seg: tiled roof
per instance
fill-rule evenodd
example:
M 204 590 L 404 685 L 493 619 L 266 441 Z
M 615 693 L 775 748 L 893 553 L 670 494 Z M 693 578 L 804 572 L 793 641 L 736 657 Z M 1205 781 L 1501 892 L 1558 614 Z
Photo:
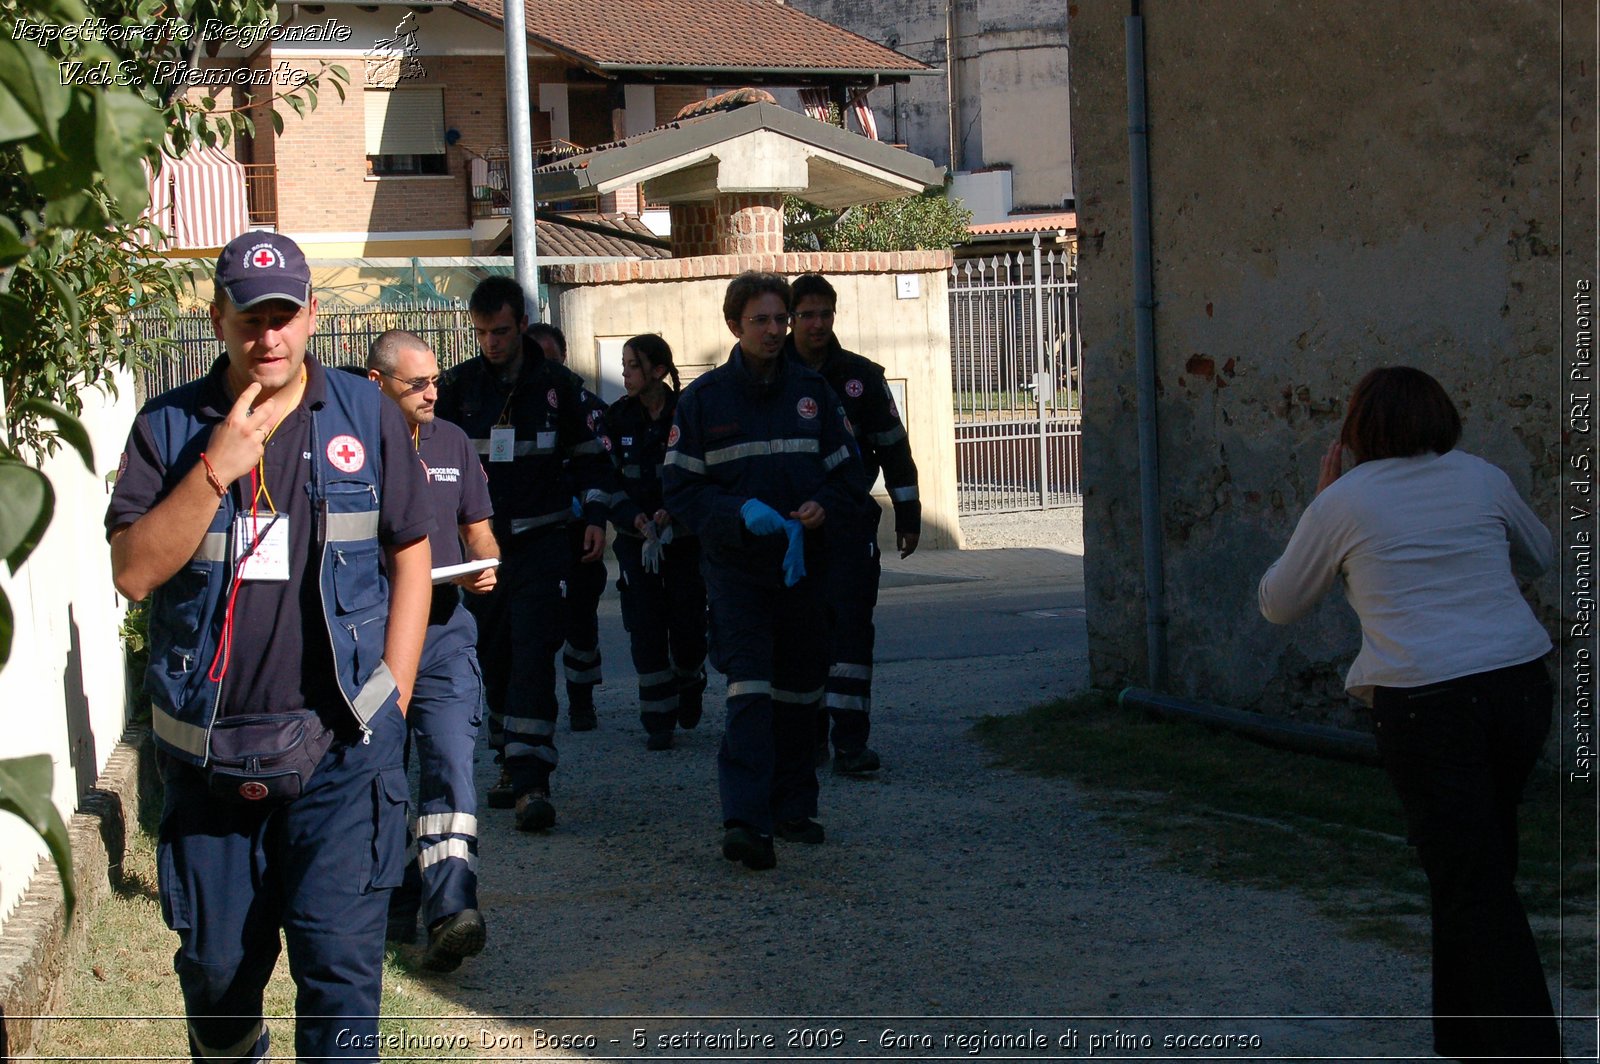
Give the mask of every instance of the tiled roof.
M 913 74 L 930 69 L 919 61 L 774 0 L 640 0 L 524 0 L 529 38 L 601 71 L 646 68 L 710 71 L 792 71 L 815 74 Z M 499 22 L 503 19 L 502 0 L 456 0 L 456 6 Z
M 628 258 L 649 259 L 670 257 L 670 250 L 632 238 L 640 235 L 655 240 L 655 236 L 637 217 L 621 216 L 610 217 L 597 214 L 575 214 L 550 218 L 539 217 L 536 222 L 536 237 L 538 253 L 542 257 L 596 258 Z M 614 230 L 609 235 L 563 223 L 569 219 Z
M 599 146 L 537 167 L 536 195 L 549 202 L 590 195 L 623 182 L 636 182 L 641 174 L 659 174 L 693 165 L 715 146 L 754 132 L 769 132 L 828 153 L 812 159 L 808 171 L 812 183 L 799 195 L 823 206 L 845 206 L 904 195 L 909 181 L 921 189 L 942 182 L 944 170 L 922 157 L 771 104 L 754 104 L 685 119 L 615 142 Z
M 1024 234 L 1076 228 L 1076 212 L 1059 212 L 1048 214 L 1014 216 L 1002 222 L 969 226 L 969 232 L 975 236 L 991 236 L 1015 234 Z

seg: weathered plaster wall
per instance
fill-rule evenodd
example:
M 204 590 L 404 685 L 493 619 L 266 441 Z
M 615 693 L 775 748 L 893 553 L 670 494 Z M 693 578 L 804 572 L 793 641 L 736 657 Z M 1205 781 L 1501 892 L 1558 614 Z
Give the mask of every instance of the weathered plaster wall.
M 634 334 L 656 332 L 670 343 L 684 383 L 724 361 L 734 341 L 722 318 L 721 305 L 729 280 L 747 268 L 777 272 L 791 279 L 803 271 L 824 273 L 839 295 L 839 315 L 834 328 L 842 344 L 883 365 L 890 382 L 904 381 L 904 418 L 917 465 L 923 512 L 922 546 L 929 549 L 961 547 L 957 505 L 946 283 L 950 260 L 948 251 L 702 257 L 552 268 L 550 286 L 553 317 L 568 338 L 569 365 L 607 395 L 605 381 L 618 375 L 617 367 L 601 365 L 603 346 L 608 353 Z M 917 296 L 903 299 L 897 296 L 897 275 L 917 278 Z M 892 547 L 892 520 L 885 519 L 881 530 Z
M 1337 432 L 1352 384 L 1373 365 L 1411 363 L 1437 376 L 1455 398 L 1466 421 L 1462 447 L 1499 464 L 1554 529 L 1558 512 L 1560 365 L 1559 7 L 1543 3 L 1390 4 L 1377 1 L 1224 5 L 1190 1 L 1145 5 L 1160 427 L 1171 689 L 1191 697 L 1309 718 L 1341 719 L 1352 711 L 1340 681 L 1360 642 L 1354 616 L 1337 594 L 1294 627 L 1272 627 L 1256 611 L 1255 587 L 1314 493 L 1319 455 Z M 1127 5 L 1070 5 L 1085 363 L 1099 387 L 1086 390 L 1084 438 L 1086 568 L 1092 670 L 1097 684 L 1144 683 L 1146 663 L 1138 485 L 1124 28 Z M 1555 630 L 1557 583 L 1547 576 L 1532 591 L 1541 617 Z
M 871 96 L 881 138 L 906 144 L 910 151 L 956 170 L 975 170 L 1009 163 L 1012 168 L 1015 207 L 1059 208 L 1064 198 L 1073 196 L 1068 99 L 1066 19 L 1063 5 L 1030 3 L 1025 0 L 959 0 L 955 5 L 958 151 L 951 166 L 946 0 L 789 0 L 792 6 L 896 49 L 937 69 L 939 74 L 912 78 L 907 85 L 875 89 Z

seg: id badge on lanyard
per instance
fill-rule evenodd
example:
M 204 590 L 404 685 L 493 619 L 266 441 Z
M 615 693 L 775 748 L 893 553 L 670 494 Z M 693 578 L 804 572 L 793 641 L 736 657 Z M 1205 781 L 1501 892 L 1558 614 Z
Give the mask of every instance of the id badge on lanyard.
M 515 444 L 515 430 L 513 426 L 507 425 L 491 427 L 489 437 L 490 441 L 489 462 L 510 462 L 514 460 Z
M 242 559 L 239 580 L 286 581 L 290 578 L 289 556 L 290 546 L 288 515 L 281 513 L 262 516 L 246 513 L 236 515 L 234 526 L 234 557 Z

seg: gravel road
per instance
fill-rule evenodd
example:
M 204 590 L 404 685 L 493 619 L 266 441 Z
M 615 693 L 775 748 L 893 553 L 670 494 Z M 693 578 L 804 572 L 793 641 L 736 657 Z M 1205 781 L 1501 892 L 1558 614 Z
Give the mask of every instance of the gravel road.
M 605 669 L 600 730 L 574 736 L 561 723 L 556 830 L 542 836 L 514 832 L 509 811 L 481 811 L 481 899 L 490 931 L 487 952 L 432 985 L 455 1000 L 480 1058 L 912 1059 L 1112 1057 L 1148 1059 L 1428 1056 L 1427 972 L 1424 960 L 1350 938 L 1295 896 L 1224 885 L 1168 871 L 1096 813 L 1094 800 L 1064 781 L 1033 778 L 992 767 L 967 731 L 981 715 L 1010 713 L 1087 685 L 1081 556 L 1035 545 L 1080 543 L 1073 510 L 1019 520 L 964 524 L 969 543 L 1004 549 L 931 552 L 888 561 L 880 607 L 873 740 L 886 765 L 874 780 L 823 776 L 821 807 L 829 838 L 821 847 L 780 843 L 777 870 L 756 874 L 721 859 L 714 755 L 720 732 L 716 711 L 668 753 L 645 751 L 614 591 L 601 603 Z M 723 681 L 714 676 L 707 709 L 719 705 Z M 481 752 L 479 781 L 493 779 L 487 751 Z

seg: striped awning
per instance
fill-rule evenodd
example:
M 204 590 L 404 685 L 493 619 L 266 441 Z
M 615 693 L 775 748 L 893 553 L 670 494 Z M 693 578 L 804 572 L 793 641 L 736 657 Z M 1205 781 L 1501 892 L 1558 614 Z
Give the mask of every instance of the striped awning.
M 151 204 L 145 215 L 167 234 L 165 240 L 148 244 L 157 251 L 219 248 L 250 228 L 244 167 L 215 146 L 199 146 L 178 159 L 163 153 L 161 167 L 152 174 L 147 164 Z
M 799 90 L 803 110 L 808 116 L 820 121 L 829 122 L 831 118 L 829 92 L 825 89 L 810 88 Z M 872 140 L 879 140 L 875 119 L 865 91 L 852 93 L 850 109 L 854 114 L 862 134 Z

